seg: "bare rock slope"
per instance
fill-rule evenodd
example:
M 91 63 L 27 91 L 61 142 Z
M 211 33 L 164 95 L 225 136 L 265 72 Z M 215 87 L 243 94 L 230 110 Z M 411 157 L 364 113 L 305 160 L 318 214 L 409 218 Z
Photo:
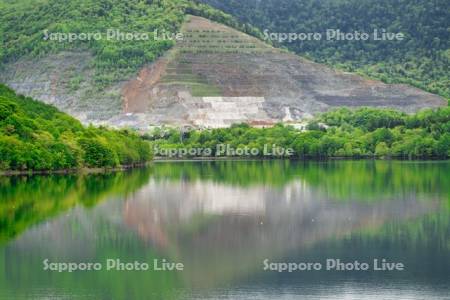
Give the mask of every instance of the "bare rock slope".
M 37 61 L 20 61 L 8 66 L 1 75 L 0 79 L 19 91 L 55 105 L 85 122 L 104 123 L 115 126 L 130 126 L 145 130 L 150 125 L 169 124 L 173 125 L 203 127 L 222 127 L 241 122 L 257 124 L 270 124 L 281 121 L 294 122 L 339 106 L 356 107 L 364 106 L 393 108 L 408 112 L 414 112 L 423 108 L 447 105 L 446 101 L 440 97 L 406 85 L 390 85 L 334 70 L 273 47 L 243 33 L 200 17 L 189 16 L 183 27 L 183 39 L 163 57 L 151 65 L 141 69 L 135 78 L 115 84 L 106 90 L 97 91 L 89 79 L 93 77 L 89 70 L 90 55 L 82 52 L 63 53 Z M 85 80 L 77 85 L 77 78 L 82 75 Z

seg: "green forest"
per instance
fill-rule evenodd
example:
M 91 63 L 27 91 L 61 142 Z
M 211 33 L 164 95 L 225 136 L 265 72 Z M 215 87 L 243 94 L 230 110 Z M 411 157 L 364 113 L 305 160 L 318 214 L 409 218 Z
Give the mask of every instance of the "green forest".
M 152 159 L 151 150 L 148 142 L 142 140 L 139 135 L 128 130 L 113 130 L 101 127 L 85 127 L 77 120 L 49 105 L 44 104 L 27 97 L 16 95 L 10 88 L 0 84 L 0 170 L 52 170 L 107 167 L 130 166 L 147 162 Z
M 43 39 L 44 31 L 65 33 L 106 32 L 110 27 L 125 32 L 152 32 L 156 29 L 160 31 L 177 32 L 188 14 L 206 17 L 262 38 L 262 32 L 248 23 L 277 32 L 322 32 L 327 28 L 338 28 L 344 31 L 368 31 L 379 28 L 406 33 L 407 39 L 402 42 L 348 42 L 318 41 L 282 45 L 316 61 L 363 74 L 389 82 L 407 83 L 450 98 L 449 63 L 449 19 L 445 17 L 448 4 L 445 0 L 423 1 L 399 1 L 385 0 L 374 2 L 367 0 L 317 1 L 313 0 L 255 1 L 203 1 L 234 15 L 234 17 L 199 1 L 177 0 L 133 0 L 129 1 L 109 0 L 65 0 L 11 1 L 0 1 L 0 67 L 23 57 L 37 57 L 70 49 L 89 49 L 94 55 L 95 80 L 99 88 L 103 88 L 136 72 L 143 65 L 153 61 L 173 45 L 172 41 L 152 39 L 128 42 L 107 39 L 54 43 L 48 43 Z M 428 158 L 448 158 L 450 146 L 449 108 L 422 111 L 413 116 L 394 111 L 363 108 L 356 111 L 341 109 L 324 114 L 311 121 L 307 131 L 301 132 L 288 125 L 280 124 L 272 128 L 253 128 L 242 123 L 225 129 L 181 131 L 163 127 L 142 137 L 130 130 L 113 130 L 101 127 L 84 127 L 80 122 L 50 106 L 16 94 L 6 86 L 0 85 L 0 170 L 52 170 L 125 166 L 145 163 L 152 158 L 150 145 L 159 149 L 204 147 L 214 149 L 219 144 L 229 144 L 234 148 L 245 147 L 258 148 L 262 152 L 265 144 L 294 149 L 293 158 L 361 157 Z
M 280 45 L 320 63 L 324 63 L 343 70 L 354 72 L 390 83 L 402 83 L 409 84 L 450 99 L 450 20 L 449 16 L 450 4 L 449 0 L 419 0 L 415 1 L 405 0 L 381 0 L 377 1 L 365 0 L 231 0 L 200 0 L 237 17 L 242 22 L 252 24 L 261 29 L 276 33 L 307 33 L 312 32 L 325 33 L 327 29 L 338 29 L 342 32 L 352 32 L 356 31 L 372 33 L 376 29 L 403 33 L 406 38 L 402 41 L 354 41 L 318 40 L 284 43 Z
M 227 25 L 256 36 L 263 36 L 256 28 L 248 25 L 242 25 L 229 15 L 202 3 L 186 0 L 129 0 L 125 1 L 115 0 L 18 0 L 0 2 L 0 68 L 4 64 L 16 61 L 23 57 L 35 58 L 66 50 L 89 50 L 94 56 L 93 68 L 95 72 L 94 77 L 97 87 L 103 88 L 114 82 L 125 79 L 134 74 L 142 66 L 153 61 L 174 45 L 174 40 L 166 39 L 154 39 L 154 31 L 163 32 L 174 34 L 178 32 L 187 14 L 202 16 Z M 149 39 L 137 38 L 130 41 L 113 38 L 106 38 L 107 32 L 112 29 L 124 33 L 148 34 Z M 92 34 L 90 38 L 85 37 L 68 42 L 64 35 L 70 33 L 88 33 Z M 44 39 L 49 38 L 57 34 L 60 39 L 52 42 Z M 97 39 L 92 36 L 96 33 L 102 34 L 102 38 Z
M 310 121 L 305 131 L 301 131 L 289 125 L 281 124 L 268 128 L 255 128 L 245 124 L 236 124 L 229 128 L 185 131 L 174 128 L 162 127 L 141 135 L 129 129 L 114 130 L 103 127 L 85 127 L 77 120 L 49 105 L 16 94 L 6 86 L 0 84 L 0 170 L 61 170 L 87 168 L 130 166 L 140 165 L 151 160 L 155 149 L 190 149 L 209 148 L 213 150 L 212 156 L 219 155 L 213 151 L 220 145 L 228 145 L 235 149 L 241 149 L 245 147 L 259 149 L 258 157 L 300 159 L 323 159 L 333 157 L 364 158 L 400 158 L 405 159 L 446 158 L 450 157 L 450 107 L 431 110 L 425 110 L 413 115 L 408 115 L 397 111 L 368 108 L 353 110 L 343 108 L 323 114 Z M 274 146 L 286 149 L 293 149 L 293 153 L 274 153 L 267 155 L 265 147 L 270 150 Z M 221 156 L 229 157 L 241 155 L 225 152 Z M 194 155 L 186 154 L 185 157 L 203 156 L 199 153 Z
M 174 129 L 155 129 L 151 134 L 145 135 L 146 139 L 151 140 L 155 150 L 155 156 L 164 156 L 173 158 L 186 157 L 205 156 L 205 151 L 188 151 L 192 149 L 211 149 L 211 156 L 243 156 L 238 151 L 221 153 L 221 145 L 229 145 L 231 149 L 258 149 L 258 155 L 249 154 L 245 156 L 255 156 L 268 158 L 315 159 L 324 159 L 334 157 L 361 158 L 396 158 L 405 159 L 448 158 L 450 154 L 450 107 L 433 110 L 425 110 L 413 115 L 408 115 L 397 111 L 368 108 L 362 108 L 354 111 L 344 108 L 326 113 L 309 122 L 307 130 L 301 131 L 285 124 L 279 124 L 273 127 L 265 128 L 253 128 L 246 124 L 237 124 L 229 128 L 206 130 L 181 131 Z M 270 151 L 265 151 L 264 147 L 273 150 L 273 145 L 286 149 L 293 149 L 293 154 Z M 186 154 L 179 151 L 168 151 L 172 149 L 189 149 Z
M 104 33 L 111 28 L 124 32 L 141 32 L 152 33 L 156 30 L 177 33 L 187 14 L 202 16 L 227 25 L 261 38 L 265 29 L 271 32 L 316 32 L 323 33 L 328 29 L 338 29 L 344 32 L 371 32 L 375 29 L 405 33 L 405 41 L 330 41 L 326 40 L 285 43 L 280 45 L 317 62 L 324 63 L 343 70 L 354 72 L 389 83 L 402 83 L 409 84 L 450 99 L 450 19 L 448 15 L 450 5 L 447 0 L 394 1 L 390 0 L 373 1 L 367 0 L 268 0 L 226 1 L 210 0 L 193 1 L 185 0 L 132 0 L 128 1 L 110 0 L 37 0 L 8 0 L 0 2 L 0 65 L 16 61 L 23 57 L 37 57 L 70 49 L 89 49 L 94 56 L 95 82 L 99 89 L 133 74 L 143 65 L 153 61 L 173 45 L 173 40 L 135 40 L 131 42 L 101 39 L 82 40 L 50 43 L 44 40 L 44 30 L 53 33 Z

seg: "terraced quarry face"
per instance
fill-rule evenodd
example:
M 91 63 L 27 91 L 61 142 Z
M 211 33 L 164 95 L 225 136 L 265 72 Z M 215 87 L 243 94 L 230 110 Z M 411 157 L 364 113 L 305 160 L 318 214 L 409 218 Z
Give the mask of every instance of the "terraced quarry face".
M 254 38 L 230 28 L 199 17 L 191 16 L 183 27 L 184 38 L 163 58 L 153 65 L 142 70 L 138 78 L 127 83 L 123 92 L 126 113 L 146 114 L 145 122 L 154 123 L 187 124 L 202 127 L 222 127 L 241 122 L 247 122 L 257 124 L 270 124 L 281 121 L 294 121 L 307 118 L 316 113 L 325 111 L 337 106 L 367 106 L 390 107 L 410 112 L 426 107 L 445 105 L 445 101 L 438 97 L 404 85 L 386 85 L 380 82 L 367 80 L 355 75 L 341 73 L 270 46 Z
M 151 116 L 148 122 L 153 123 L 187 124 L 202 127 L 219 127 L 228 126 L 234 123 L 251 121 L 272 123 L 277 121 L 269 116 L 265 110 L 264 82 L 253 73 L 248 71 L 254 67 L 246 62 L 252 56 L 257 56 L 277 52 L 274 48 L 252 37 L 222 25 L 214 23 L 202 18 L 191 16 L 183 27 L 183 39 L 163 58 L 153 65 L 143 69 L 137 79 L 129 82 L 124 88 L 123 93 L 126 112 L 135 115 L 145 112 Z
M 294 122 L 340 106 L 357 107 L 361 106 L 388 107 L 408 112 L 414 112 L 422 108 L 442 106 L 448 104 L 442 98 L 405 85 L 389 85 L 333 70 L 271 46 L 257 39 L 225 26 L 199 17 L 189 16 L 182 28 L 183 38 L 164 56 L 152 64 L 141 69 L 135 78 L 114 84 L 106 89 L 99 90 L 95 88 L 90 65 L 93 56 L 83 51 L 61 53 L 34 60 L 20 60 L 7 66 L 0 74 L 0 80 L 10 85 L 19 92 L 52 104 L 87 123 L 100 124 L 104 123 L 115 126 L 129 126 L 145 130 L 150 125 L 168 124 L 182 126 L 186 125 L 200 127 L 222 127 L 241 122 L 263 125 L 269 125 L 280 121 Z M 77 78 L 85 78 L 78 84 Z

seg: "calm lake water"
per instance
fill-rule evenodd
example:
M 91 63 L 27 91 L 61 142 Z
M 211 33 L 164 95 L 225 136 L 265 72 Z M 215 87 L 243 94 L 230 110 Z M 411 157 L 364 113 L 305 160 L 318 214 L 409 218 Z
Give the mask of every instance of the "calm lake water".
M 0 299 L 318 299 L 450 299 L 450 162 L 348 161 L 321 162 L 255 161 L 221 161 L 217 162 L 159 162 L 147 169 L 120 173 L 82 176 L 70 175 L 0 177 Z M 101 263 L 102 270 L 66 272 L 44 270 L 44 261 L 55 263 Z M 271 263 L 318 263 L 324 265 L 322 270 L 283 272 L 265 270 L 264 261 Z M 338 259 L 346 263 L 356 261 L 371 264 L 368 271 L 348 271 L 326 270 L 326 259 Z M 107 259 L 118 259 L 124 263 L 137 261 L 150 264 L 150 271 L 126 271 L 106 270 Z M 404 264 L 404 271 L 375 271 L 372 267 L 374 259 Z M 164 260 L 184 264 L 184 271 L 152 271 L 155 258 L 160 263 Z

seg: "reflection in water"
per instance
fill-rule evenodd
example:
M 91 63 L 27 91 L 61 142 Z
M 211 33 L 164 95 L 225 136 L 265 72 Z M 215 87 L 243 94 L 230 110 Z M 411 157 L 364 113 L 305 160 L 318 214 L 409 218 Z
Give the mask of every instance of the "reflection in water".
M 201 285 L 236 277 L 238 273 L 254 272 L 255 267 L 260 268 L 261 263 L 266 257 L 272 260 L 283 258 L 286 254 L 309 247 L 322 240 L 341 237 L 355 231 L 365 229 L 373 229 L 392 221 L 405 221 L 437 211 L 440 203 L 435 199 L 421 201 L 409 194 L 399 195 L 395 201 L 359 202 L 350 202 L 338 203 L 321 191 L 309 187 L 306 183 L 301 181 L 290 183 L 280 189 L 273 190 L 264 186 L 253 186 L 246 189 L 205 181 L 184 182 L 161 180 L 157 182 L 152 181 L 143 189 L 127 199 L 124 205 L 124 220 L 126 225 L 137 232 L 141 238 L 162 249 L 173 247 L 178 250 L 181 260 L 186 262 L 186 276 L 190 284 Z M 208 265 L 208 272 L 205 273 L 204 265 Z M 171 236 L 173 227 L 177 231 Z M 228 267 L 230 272 L 223 272 Z
M 10 177 L 0 176 L 0 244 L 14 237 L 30 226 L 66 211 L 78 205 L 85 207 L 91 207 L 113 195 L 125 195 L 146 183 L 149 177 L 148 170 L 137 170 L 133 172 L 102 174 L 95 174 L 87 176 L 63 175 L 35 176 L 16 176 Z
M 440 297 L 448 291 L 450 247 L 449 236 L 449 187 L 446 183 L 450 168 L 447 162 L 381 162 L 356 161 L 313 163 L 297 163 L 280 161 L 228 162 L 157 163 L 149 169 L 110 175 L 1 178 L 0 189 L 6 200 L 0 203 L 0 232 L 4 245 L 0 252 L 0 288 L 0 296 L 25 296 L 46 297 L 46 293 L 73 298 L 195 298 L 238 297 L 271 298 L 275 295 L 321 297 L 332 297 L 337 294 L 371 298 L 370 294 L 362 293 L 361 285 L 377 294 L 422 298 Z M 324 262 L 326 258 L 338 258 L 349 261 L 370 261 L 377 257 L 406 263 L 407 271 L 395 274 L 321 272 L 309 273 L 283 273 L 263 272 L 263 261 Z M 156 257 L 185 263 L 185 272 L 116 272 L 54 273 L 42 271 L 42 260 L 46 258 L 56 261 L 103 261 L 107 258 L 119 258 L 124 261 L 151 261 Z

